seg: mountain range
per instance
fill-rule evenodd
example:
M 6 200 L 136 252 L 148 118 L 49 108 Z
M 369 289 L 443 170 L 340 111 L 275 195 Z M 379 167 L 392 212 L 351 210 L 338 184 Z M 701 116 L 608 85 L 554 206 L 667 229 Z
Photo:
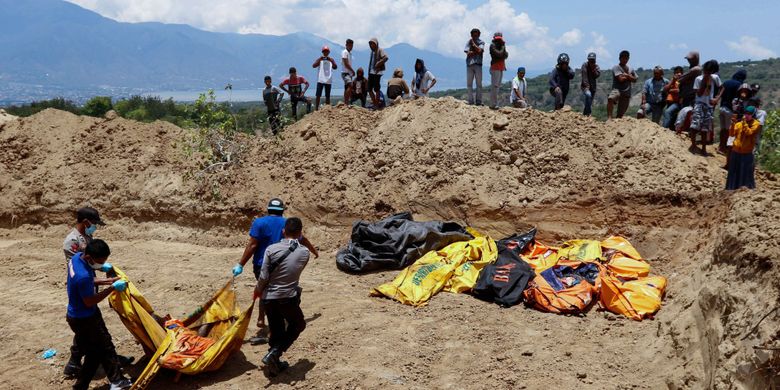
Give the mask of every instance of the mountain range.
M 0 100 L 13 100 L 14 91 L 30 90 L 49 91 L 80 90 L 202 90 L 222 87 L 229 83 L 236 89 L 248 89 L 260 87 L 264 75 L 269 74 L 277 79 L 285 75 L 290 66 L 297 66 L 307 78 L 316 79 L 316 71 L 310 66 L 324 44 L 331 46 L 331 55 L 338 60 L 343 46 L 308 33 L 295 33 L 282 36 L 210 32 L 179 24 L 147 23 L 124 23 L 107 18 L 68 2 L 59 0 L 0 0 L 0 91 Z M 461 85 L 465 76 L 464 61 L 417 48 L 407 44 L 398 44 L 385 49 L 389 56 L 388 69 L 404 67 L 406 78 L 410 78 L 415 58 L 424 58 L 429 69 L 437 76 L 441 88 Z M 368 62 L 368 52 L 354 50 L 356 65 L 366 67 Z

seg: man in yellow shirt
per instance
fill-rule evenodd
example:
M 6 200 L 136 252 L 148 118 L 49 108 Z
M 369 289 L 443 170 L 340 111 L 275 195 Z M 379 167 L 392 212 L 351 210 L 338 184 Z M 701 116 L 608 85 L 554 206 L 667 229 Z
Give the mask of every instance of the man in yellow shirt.
M 753 151 L 755 146 L 756 134 L 760 127 L 759 121 L 754 118 L 756 111 L 755 106 L 749 106 L 745 108 L 742 121 L 735 124 L 732 129 L 727 144 L 731 144 L 732 148 L 730 154 L 728 165 L 728 173 L 726 187 L 727 190 L 734 190 L 744 187 L 751 189 L 755 189 L 755 182 L 754 171 L 755 167 Z

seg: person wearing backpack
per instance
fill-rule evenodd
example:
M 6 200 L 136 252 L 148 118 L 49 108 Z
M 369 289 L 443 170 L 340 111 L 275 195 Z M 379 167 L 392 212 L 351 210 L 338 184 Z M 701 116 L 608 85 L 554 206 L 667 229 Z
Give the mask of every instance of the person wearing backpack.
M 300 307 L 301 299 L 300 277 L 310 258 L 310 250 L 299 242 L 302 236 L 303 223 L 299 218 L 293 217 L 286 220 L 283 231 L 283 239 L 279 242 L 269 246 L 265 253 L 255 292 L 255 298 L 261 299 L 267 316 L 270 330 L 269 351 L 262 359 L 263 364 L 267 367 L 270 375 L 274 376 L 288 368 L 289 364 L 281 360 L 282 355 L 287 351 L 306 327 L 304 315 Z

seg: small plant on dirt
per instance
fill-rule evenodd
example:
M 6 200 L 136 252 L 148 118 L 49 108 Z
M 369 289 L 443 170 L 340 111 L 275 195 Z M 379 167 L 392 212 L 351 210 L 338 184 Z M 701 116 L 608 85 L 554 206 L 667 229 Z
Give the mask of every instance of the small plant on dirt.
M 186 130 L 184 138 L 181 144 L 181 148 L 186 158 L 193 160 L 195 164 L 186 176 L 196 180 L 201 190 L 197 192 L 216 200 L 221 200 L 220 183 L 227 176 L 214 173 L 221 173 L 231 166 L 239 163 L 246 146 L 237 135 L 236 118 L 225 105 L 217 104 L 214 90 L 209 90 L 206 94 L 201 94 L 195 103 L 187 110 L 195 126 Z

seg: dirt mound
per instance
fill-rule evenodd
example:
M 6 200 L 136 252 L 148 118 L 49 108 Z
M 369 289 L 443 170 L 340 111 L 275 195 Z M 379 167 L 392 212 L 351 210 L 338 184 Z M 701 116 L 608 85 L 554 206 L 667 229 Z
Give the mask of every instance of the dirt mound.
M 272 195 L 285 198 L 292 214 L 305 218 L 308 236 L 330 254 L 346 241 L 354 218 L 373 219 L 394 211 L 412 210 L 419 219 L 453 219 L 498 237 L 534 225 L 540 229 L 540 238 L 551 243 L 578 237 L 599 239 L 614 233 L 627 237 L 652 264 L 654 271 L 669 278 L 668 296 L 655 321 L 636 323 L 591 314 L 583 320 L 520 310 L 505 311 L 459 296 L 441 297 L 435 305 L 418 311 L 364 296 L 369 289 L 393 277 L 391 272 L 358 277 L 339 274 L 329 254 L 306 277 L 316 293 L 309 302 L 323 312 L 316 334 L 304 335 L 300 346 L 324 373 L 306 377 L 314 387 L 396 386 L 412 383 L 425 387 L 456 387 L 470 376 L 490 377 L 481 383 L 499 387 L 540 386 L 559 378 L 566 387 L 632 384 L 652 388 L 727 388 L 731 382 L 759 389 L 768 382 L 753 374 L 767 361 L 751 347 L 776 339 L 780 314 L 770 315 L 743 340 L 761 316 L 780 302 L 778 260 L 780 256 L 780 189 L 775 175 L 760 173 L 758 191 L 725 192 L 721 158 L 706 158 L 689 153 L 687 141 L 653 124 L 628 118 L 602 123 L 575 113 L 509 109 L 491 110 L 447 98 L 406 102 L 377 113 L 345 106 L 327 107 L 286 128 L 282 139 L 241 138 L 248 148 L 238 164 L 202 179 L 193 178 L 194 162 L 178 147 L 186 131 L 164 122 L 144 124 L 119 118 L 91 118 L 50 110 L 0 126 L 0 174 L 0 227 L 23 227 L 6 231 L 9 255 L 0 259 L 0 272 L 57 289 L 57 273 L 41 278 L 24 270 L 14 258 L 32 251 L 31 236 L 45 236 L 53 254 L 37 255 L 41 259 L 60 258 L 58 238 L 74 209 L 88 203 L 98 207 L 113 224 L 100 235 L 120 245 L 120 255 L 151 296 L 162 302 L 170 291 L 186 290 L 194 301 L 212 292 L 214 275 L 226 271 L 238 255 L 250 220 Z M 569 379 L 540 376 L 549 361 L 566 362 L 573 372 Z M 155 263 L 157 254 L 189 265 L 185 279 L 170 277 L 176 269 Z M 617 360 L 590 359 L 574 362 L 572 356 L 591 356 L 596 345 Z M 363 353 L 346 341 L 372 334 Z M 27 310 L 24 302 L 8 297 L 7 310 Z M 346 357 L 350 370 L 328 363 L 333 356 Z M 241 386 L 247 377 L 239 372 L 224 381 Z M 168 245 L 135 243 L 149 239 L 174 241 Z M 61 293 L 35 310 L 61 303 Z M 482 363 L 462 373 L 465 359 Z M 474 335 L 453 343 L 446 334 Z M 212 384 L 193 379 L 192 388 Z M 576 330 L 586 342 L 571 341 Z M 433 332 L 434 324 L 440 324 L 447 332 Z M 526 347 L 523 340 L 537 340 L 536 346 Z M 17 350 L 13 362 L 24 367 Z M 509 330 L 525 329 L 521 338 Z M 528 367 L 527 371 L 506 370 L 510 367 Z
M 4 110 L 0 108 L 0 125 L 6 122 L 9 122 L 14 120 L 18 118 L 17 117 L 13 115 L 9 114 Z

